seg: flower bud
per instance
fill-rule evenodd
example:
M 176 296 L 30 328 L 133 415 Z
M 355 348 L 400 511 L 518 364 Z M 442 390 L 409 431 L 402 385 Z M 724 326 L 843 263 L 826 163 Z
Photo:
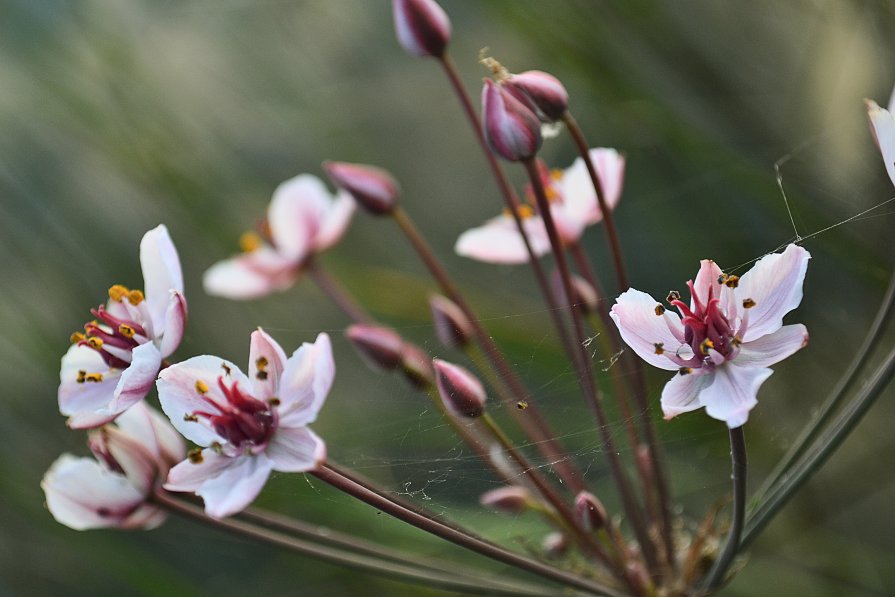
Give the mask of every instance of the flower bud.
M 574 505 L 576 514 L 584 529 L 588 531 L 598 530 L 604 527 L 608 520 L 608 516 L 604 506 L 598 498 L 589 492 L 583 491 L 576 496 Z
M 529 491 L 523 487 L 517 486 L 505 486 L 483 493 L 479 499 L 481 505 L 507 514 L 517 515 L 522 513 L 530 507 L 532 501 L 532 497 Z
M 432 295 L 429 300 L 436 334 L 442 344 L 448 348 L 457 348 L 465 346 L 470 340 L 473 334 L 473 327 L 465 313 L 452 301 L 441 295 Z
M 566 297 L 564 285 L 558 270 L 553 272 L 552 281 L 552 286 L 555 294 L 561 304 L 570 304 L 579 305 L 585 313 L 591 313 L 596 311 L 599 305 L 598 294 L 591 284 L 578 275 L 572 274 L 570 278 L 573 296 L 570 298 Z
M 448 16 L 440 6 L 433 0 L 393 0 L 393 11 L 396 34 L 400 45 L 409 53 L 416 56 L 429 56 L 442 57 L 451 36 L 451 26 Z
M 638 561 L 629 561 L 625 567 L 625 574 L 627 578 L 629 586 L 638 594 L 649 594 L 652 583 L 649 574 L 642 563 Z
M 399 188 L 397 183 L 391 175 L 383 169 L 367 165 L 328 161 L 323 163 L 323 168 L 334 185 L 348 192 L 361 206 L 374 215 L 389 214 L 395 207 L 399 193 Z
M 494 153 L 509 161 L 525 161 L 535 156 L 542 143 L 541 126 L 539 119 L 530 108 L 489 79 L 485 79 L 482 97 L 483 131 L 488 143 Z
M 513 75 L 502 84 L 505 88 L 518 98 L 517 92 L 524 94 L 537 109 L 545 122 L 554 122 L 562 119 L 568 108 L 568 93 L 563 85 L 556 77 L 541 71 L 527 71 L 523 73 Z
M 415 387 L 424 388 L 428 386 L 434 382 L 434 372 L 430 355 L 417 345 L 405 342 L 402 353 L 401 362 L 402 371 L 406 379 Z
M 569 545 L 568 538 L 562 533 L 557 531 L 548 534 L 542 541 L 542 547 L 545 553 L 548 558 L 559 558 L 567 552 Z
M 355 324 L 348 327 L 345 334 L 348 339 L 354 346 L 363 359 L 373 368 L 388 371 L 394 370 L 401 364 L 404 347 L 403 339 L 395 332 L 387 328 L 370 324 Z
M 483 385 L 473 374 L 464 368 L 436 358 L 433 363 L 435 369 L 437 386 L 443 401 L 450 411 L 459 416 L 473 418 L 479 417 L 484 411 L 486 395 Z

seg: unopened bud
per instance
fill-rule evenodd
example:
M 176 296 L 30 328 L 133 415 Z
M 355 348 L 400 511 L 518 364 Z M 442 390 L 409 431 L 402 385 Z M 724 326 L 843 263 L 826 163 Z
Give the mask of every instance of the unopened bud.
M 517 91 L 523 93 L 537 109 L 545 122 L 554 122 L 562 119 L 568 108 L 568 93 L 563 85 L 556 77 L 541 71 L 527 71 L 523 73 L 513 75 L 503 83 L 504 87 L 510 91 L 518 99 Z
M 573 295 L 572 297 L 566 297 L 565 289 L 558 269 L 552 276 L 552 285 L 555 295 L 559 300 L 561 304 L 578 305 L 586 313 L 593 313 L 598 309 L 599 303 L 599 298 L 597 292 L 591 284 L 581 277 L 575 274 L 570 275 L 571 288 Z
M 457 348 L 465 346 L 473 335 L 473 327 L 465 313 L 452 301 L 441 295 L 432 295 L 429 300 L 436 334 L 442 344 L 449 348 Z
M 394 370 L 401 364 L 404 345 L 403 339 L 394 331 L 383 327 L 370 324 L 355 324 L 348 327 L 345 334 L 348 339 L 354 346 L 362 357 L 372 368 L 388 371 Z
M 386 171 L 380 168 L 367 165 L 328 161 L 323 163 L 323 167 L 333 184 L 349 193 L 361 206 L 374 215 L 389 214 L 395 207 L 399 193 L 399 187 L 394 178 Z
M 396 33 L 400 45 L 409 53 L 416 56 L 432 56 L 439 57 L 443 56 L 451 35 L 451 25 L 448 17 L 444 10 L 433 0 L 393 0 L 393 10 Z
M 576 496 L 575 503 L 575 511 L 578 518 L 585 530 L 590 531 L 601 529 L 606 525 L 608 518 L 605 508 L 599 499 L 588 491 L 582 491 Z
M 483 130 L 486 140 L 494 153 L 509 161 L 521 161 L 533 158 L 542 144 L 541 125 L 535 113 L 527 106 L 489 79 L 485 79 L 482 98 Z
M 402 371 L 406 379 L 414 386 L 420 388 L 424 388 L 434 383 L 434 372 L 430 355 L 417 345 L 405 342 L 402 352 L 401 359 L 401 365 Z
M 636 594 L 648 594 L 652 583 L 649 575 L 643 564 L 638 561 L 629 561 L 625 568 L 625 574 L 628 580 L 628 584 Z
M 542 541 L 542 547 L 545 553 L 548 558 L 559 558 L 567 552 L 569 545 L 568 538 L 562 533 L 557 531 L 548 534 Z
M 486 396 L 484 388 L 480 381 L 470 372 L 464 368 L 439 359 L 434 359 L 433 364 L 435 369 L 437 386 L 442 399 L 449 410 L 459 416 L 474 418 L 483 415 Z
M 508 486 L 488 491 L 481 495 L 479 499 L 481 505 L 486 507 L 491 508 L 503 513 L 516 515 L 524 512 L 530 507 L 532 500 L 532 496 L 528 490 L 519 486 Z

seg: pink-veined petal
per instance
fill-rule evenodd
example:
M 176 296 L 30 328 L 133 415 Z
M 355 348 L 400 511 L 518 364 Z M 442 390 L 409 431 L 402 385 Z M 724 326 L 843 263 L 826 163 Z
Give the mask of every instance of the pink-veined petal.
M 570 212 L 578 215 L 587 226 L 598 223 L 604 217 L 601 213 L 594 188 L 583 159 L 579 157 L 563 172 L 563 176 L 557 181 L 563 200 L 570 207 Z M 592 148 L 589 153 L 602 186 L 605 200 L 610 209 L 614 209 L 620 199 L 623 184 L 625 167 L 625 158 L 614 149 L 608 148 Z
M 265 452 L 272 462 L 274 470 L 294 473 L 312 470 L 326 459 L 326 451 L 325 444 L 322 439 L 306 427 L 290 428 L 280 426 Z
M 739 353 L 733 361 L 736 365 L 743 367 L 768 367 L 790 356 L 808 344 L 809 336 L 806 328 L 803 324 L 786 325 L 772 333 L 742 345 Z
M 680 334 L 683 335 L 683 328 L 677 315 L 671 312 L 665 312 L 664 316 L 656 314 L 656 307 L 661 304 L 644 292 L 630 289 L 619 296 L 610 313 L 617 326 L 624 341 L 643 359 L 652 365 L 665 370 L 676 370 L 680 367 L 663 354 L 657 354 L 657 344 L 661 344 L 663 350 L 674 352 L 681 344 L 669 328 L 667 322 L 679 329 Z
M 313 248 L 315 252 L 321 252 L 336 244 L 345 234 L 356 209 L 357 204 L 350 194 L 344 191 L 340 191 L 326 209 L 321 225 L 315 240 Z
M 708 371 L 704 372 L 700 369 L 695 369 L 691 373 L 683 375 L 677 374 L 667 382 L 662 391 L 661 404 L 665 419 L 668 420 L 680 414 L 698 409 L 703 406 L 699 399 L 699 393 L 706 387 L 712 383 L 713 373 Z
M 116 420 L 117 427 L 123 432 L 131 436 L 148 450 L 155 459 L 169 467 L 183 459 L 186 453 L 186 449 L 184 441 L 167 419 L 144 402 L 138 403 L 120 415 Z
M 895 100 L 895 92 L 893 92 L 893 101 L 887 110 L 880 108 L 875 102 L 868 100 L 867 104 L 868 114 L 871 125 L 871 129 L 883 159 L 888 175 L 895 185 L 895 112 L 893 112 L 893 104 Z
M 765 380 L 773 374 L 773 370 L 766 368 L 740 367 L 729 362 L 714 370 L 713 383 L 701 391 L 699 398 L 709 416 L 727 423 L 728 427 L 733 428 L 739 427 L 747 421 L 749 412 L 757 403 L 757 394 L 758 390 Z
M 286 361 L 286 355 L 278 343 L 270 336 L 259 328 L 251 334 L 248 372 L 252 384 L 251 388 L 253 396 L 258 399 L 264 401 L 278 396 L 279 384 Z
M 268 219 L 273 239 L 278 251 L 284 256 L 295 262 L 299 262 L 306 258 L 313 248 L 316 237 L 322 228 L 323 219 L 331 199 L 331 195 L 322 181 L 313 175 L 301 174 L 280 184 L 274 192 L 268 211 Z
M 267 480 L 272 469 L 272 461 L 263 454 L 238 456 L 233 458 L 217 454 L 207 449 L 202 451 L 203 461 L 199 464 L 194 464 L 188 460 L 177 465 L 170 472 L 165 488 L 174 491 L 193 491 L 204 499 L 206 513 L 215 518 L 221 518 L 237 513 L 246 507 L 257 497 Z
M 529 255 L 512 217 L 508 215 L 501 215 L 486 222 L 483 226 L 468 230 L 461 234 L 455 245 L 455 252 L 459 255 L 487 263 L 504 264 L 519 264 L 528 262 Z M 551 251 L 550 245 L 546 230 L 540 217 L 535 216 L 523 219 L 523 224 L 535 255 L 541 256 Z
M 714 298 L 720 298 L 720 294 L 722 286 L 718 281 L 719 278 L 723 273 L 719 266 L 712 260 L 705 259 L 700 261 L 700 268 L 694 282 L 694 287 L 703 307 L 706 307 L 710 296 Z M 696 306 L 692 297 L 691 297 L 691 310 Z
M 178 255 L 167 229 L 163 224 L 145 233 L 140 244 L 140 259 L 144 281 L 144 291 L 146 300 L 151 316 L 153 327 L 157 332 L 163 328 L 165 315 L 171 289 L 182 293 L 184 289 L 182 271 Z
M 201 446 L 209 446 L 212 442 L 227 443 L 224 439 L 208 427 L 202 419 L 195 421 L 184 418 L 198 411 L 217 414 L 213 405 L 208 403 L 226 404 L 226 400 L 218 385 L 218 379 L 222 376 L 229 387 L 234 382 L 247 391 L 251 386 L 250 381 L 235 365 L 218 357 L 204 355 L 191 358 L 162 370 L 157 383 L 159 398 L 162 408 L 174 427 L 189 440 Z M 200 386 L 204 393 L 200 393 Z
M 281 427 L 301 427 L 314 421 L 327 396 L 334 379 L 335 368 L 329 336 L 321 332 L 313 344 L 305 343 L 287 360 L 281 380 L 279 391 L 280 404 L 278 408 Z
M 161 329 L 156 328 L 155 332 L 162 335 L 159 348 L 162 358 L 166 358 L 172 354 L 177 348 L 182 340 L 186 324 L 187 316 L 187 304 L 184 295 L 180 292 L 175 290 L 170 293 L 167 307 L 164 318 L 164 324 Z
M 142 504 L 137 509 L 118 524 L 118 528 L 127 530 L 136 529 L 151 530 L 161 525 L 167 518 L 167 511 L 148 504 Z
M 72 345 L 61 360 L 60 377 L 60 385 L 58 391 L 58 404 L 61 413 L 69 417 L 68 424 L 72 428 L 81 429 L 99 426 L 115 418 L 108 407 L 114 398 L 115 390 L 118 384 L 121 371 L 116 369 L 109 369 L 99 354 L 94 350 L 86 346 Z M 89 373 L 98 373 L 102 375 L 101 381 L 88 381 L 78 382 L 80 370 Z
M 44 476 L 41 486 L 45 493 L 47 506 L 54 518 L 60 523 L 73 529 L 78 530 L 119 526 L 120 522 L 145 500 L 144 495 L 139 491 L 122 475 L 109 471 L 93 460 L 65 454 L 56 460 Z
M 152 446 L 145 445 L 140 440 L 116 426 L 109 425 L 100 430 L 93 431 L 91 436 L 104 446 L 107 454 L 121 469 L 131 484 L 143 494 L 148 494 L 159 477 L 160 467 L 160 461 Z
M 743 342 L 750 342 L 767 334 L 775 332 L 781 327 L 784 315 L 798 306 L 802 298 L 802 287 L 810 255 L 807 250 L 791 243 L 783 252 L 764 256 L 747 272 L 740 279 L 738 285 L 734 292 L 741 307 L 744 300 L 751 299 L 756 304 L 749 309 L 748 326 L 743 338 Z
M 203 287 L 208 294 L 236 300 L 244 300 L 262 297 L 274 292 L 287 289 L 294 283 L 298 270 L 298 263 L 279 254 L 269 247 L 261 247 L 256 250 L 216 263 L 203 274 Z
M 162 359 L 158 349 L 153 343 L 149 342 L 133 348 L 131 365 L 122 372 L 112 401 L 109 406 L 111 413 L 116 415 L 122 413 L 145 397 L 151 389 L 158 375 Z

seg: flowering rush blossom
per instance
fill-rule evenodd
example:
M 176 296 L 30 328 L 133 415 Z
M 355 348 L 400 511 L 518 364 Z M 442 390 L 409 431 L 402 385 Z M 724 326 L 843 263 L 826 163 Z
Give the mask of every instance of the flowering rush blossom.
M 894 90 L 887 109 L 883 109 L 875 102 L 871 100 L 866 100 L 869 117 L 874 138 L 881 152 L 890 179 L 895 185 L 895 90 Z
M 252 232 L 244 233 L 240 240 L 243 253 L 230 259 L 219 262 L 206 271 L 203 279 L 205 290 L 210 294 L 232 299 L 252 299 L 289 288 L 295 281 L 308 259 L 336 244 L 345 233 L 355 209 L 355 203 L 347 192 L 339 192 L 335 197 L 329 193 L 323 182 L 313 175 L 303 174 L 279 184 L 268 208 L 264 237 Z
M 672 291 L 667 300 L 681 315 L 676 314 L 644 292 L 631 289 L 621 295 L 610 312 L 625 342 L 643 359 L 655 367 L 678 372 L 663 388 L 661 403 L 666 419 L 704 406 L 709 416 L 726 422 L 730 428 L 739 427 L 747 421 L 749 411 L 757 404 L 756 394 L 760 386 L 773 372 L 768 367 L 782 360 L 808 344 L 808 332 L 802 324 L 782 326 L 783 316 L 799 305 L 802 297 L 802 286 L 810 255 L 804 248 L 790 244 L 783 253 L 764 256 L 742 277 L 724 274 L 712 260 L 703 260 L 695 281 L 687 282 L 692 297 L 689 306 L 682 301 L 679 293 Z
M 66 454 L 57 459 L 45 475 L 41 484 L 46 496 L 47 507 L 58 522 L 76 530 L 111 527 L 127 529 L 156 527 L 164 521 L 166 513 L 146 500 L 163 481 L 171 466 L 183 459 L 186 451 L 183 440 L 165 418 L 141 402 L 129 409 L 116 419 L 115 424 L 90 431 L 89 445 L 97 460 L 81 458 Z
M 565 243 L 570 244 L 578 241 L 587 226 L 596 224 L 604 218 L 583 159 L 579 156 L 567 170 L 548 170 L 542 162 L 538 162 L 542 180 L 551 206 L 551 212 L 561 239 Z M 511 213 L 507 209 L 503 214 L 486 222 L 483 226 L 466 231 L 456 240 L 455 251 L 460 255 L 488 263 L 515 264 L 528 262 L 529 255 Z M 624 180 L 625 160 L 614 148 L 593 148 L 589 153 L 603 187 L 608 206 L 613 209 L 620 199 Z M 529 184 L 526 188 L 526 202 L 521 204 L 517 209 L 535 255 L 541 256 L 550 252 L 551 246 L 543 220 L 537 211 L 533 192 Z
M 91 428 L 107 423 L 141 400 L 151 389 L 163 360 L 175 351 L 182 338 L 187 316 L 187 305 L 183 293 L 183 278 L 178 256 L 165 225 L 160 225 L 144 235 L 139 246 L 145 292 L 116 284 L 108 290 L 109 302 L 90 311 L 96 318 L 84 325 L 84 332 L 76 332 L 71 336 L 73 344 L 62 359 L 58 397 L 60 412 L 69 416 L 68 425 L 73 428 Z
M 325 460 L 325 444 L 306 426 L 314 421 L 331 387 L 335 370 L 329 337 L 322 332 L 313 344 L 304 343 L 288 360 L 283 350 L 269 335 L 259 329 L 251 335 L 249 375 L 244 375 L 234 364 L 214 356 L 197 356 L 162 370 L 158 382 L 159 398 L 163 409 L 177 430 L 203 449 L 192 451 L 187 459 L 171 469 L 165 488 L 173 491 L 194 492 L 204 499 L 206 512 L 213 517 L 224 517 L 242 510 L 258 495 L 272 470 L 284 472 L 302 472 L 311 470 Z

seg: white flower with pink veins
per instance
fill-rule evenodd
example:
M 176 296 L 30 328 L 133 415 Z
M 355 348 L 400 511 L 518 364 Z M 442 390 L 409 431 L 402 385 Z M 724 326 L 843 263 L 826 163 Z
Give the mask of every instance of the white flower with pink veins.
M 206 513 L 218 519 L 241 511 L 258 496 L 272 470 L 283 472 L 303 472 L 312 470 L 326 459 L 325 443 L 306 426 L 315 420 L 333 382 L 335 369 L 329 336 L 321 332 L 314 344 L 304 343 L 288 360 L 280 345 L 260 329 L 252 333 L 248 377 L 233 364 L 215 356 L 197 356 L 162 370 L 157 384 L 160 402 L 171 422 L 186 438 L 202 447 L 170 471 L 165 488 L 172 491 L 193 492 L 204 498 Z
M 114 284 L 108 291 L 109 302 L 90 311 L 95 319 L 85 324 L 84 331 L 72 335 L 73 345 L 62 358 L 58 402 L 61 413 L 68 416 L 68 425 L 73 428 L 97 427 L 111 421 L 145 397 L 155 381 L 163 360 L 174 352 L 182 339 L 187 317 L 187 304 L 183 294 L 183 279 L 179 259 L 166 227 L 161 225 L 146 233 L 140 242 L 140 257 L 145 291 Z
M 895 185 L 895 91 L 894 89 L 887 109 L 883 109 L 875 102 L 871 100 L 866 100 L 873 135 L 882 155 L 888 175 Z
M 695 281 L 688 281 L 691 297 L 689 306 L 682 301 L 679 292 L 669 293 L 668 302 L 679 314 L 672 312 L 646 293 L 631 289 L 622 294 L 610 312 L 625 342 L 643 359 L 657 368 L 678 371 L 662 390 L 661 405 L 667 419 L 703 407 L 709 416 L 726 422 L 731 429 L 747 422 L 749 412 L 757 403 L 757 390 L 773 372 L 768 367 L 786 358 L 808 344 L 808 332 L 803 324 L 782 325 L 783 316 L 798 306 L 802 298 L 802 286 L 810 255 L 804 248 L 790 244 L 782 254 L 771 254 L 762 258 L 741 277 L 724 274 L 712 260 L 703 260 Z

